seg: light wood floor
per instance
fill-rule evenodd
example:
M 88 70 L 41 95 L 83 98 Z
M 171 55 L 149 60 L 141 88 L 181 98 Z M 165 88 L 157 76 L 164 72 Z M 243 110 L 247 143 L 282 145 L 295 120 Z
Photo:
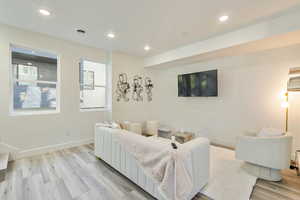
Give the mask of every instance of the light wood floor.
M 9 169 L 6 175 L 6 180 L 0 183 L 0 199 L 3 200 L 88 200 L 132 200 L 155 199 L 102 161 L 96 158 L 93 154 L 93 145 L 85 145 L 79 147 L 68 149 L 33 157 L 15 161 L 9 163 Z M 254 200 L 300 200 L 300 178 L 296 176 L 294 171 L 288 170 L 284 172 L 284 177 L 283 181 L 275 183 L 261 180 L 258 180 L 251 197 Z M 208 198 L 200 194 L 192 200 L 207 200 Z

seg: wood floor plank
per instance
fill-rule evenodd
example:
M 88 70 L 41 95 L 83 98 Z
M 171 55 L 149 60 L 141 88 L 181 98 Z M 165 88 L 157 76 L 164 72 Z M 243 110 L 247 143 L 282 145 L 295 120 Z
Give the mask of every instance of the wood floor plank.
M 62 179 L 60 179 L 55 182 L 54 190 L 56 194 L 56 197 L 61 200 L 71 200 L 73 199 L 71 195 L 71 194 L 66 186 L 64 180 Z
M 292 199 L 296 199 L 299 198 L 300 194 L 299 192 L 295 192 L 295 191 L 290 189 L 286 187 L 282 187 L 281 185 L 275 185 L 270 183 L 266 181 L 264 181 L 256 184 L 256 186 L 260 186 L 259 187 L 274 193 L 283 195 L 288 197 Z
M 292 176 L 286 177 L 284 171 L 283 174 L 283 180 L 279 182 L 272 182 L 264 180 L 259 179 L 256 184 L 252 193 L 252 200 L 269 199 L 273 198 L 274 200 L 278 199 L 295 200 L 299 200 L 300 198 L 300 184 L 298 185 L 291 184 L 291 177 L 293 182 L 297 182 L 300 178 L 296 175 L 294 171 L 292 172 L 294 172 Z M 287 170 L 291 172 L 293 171 L 289 170 Z
M 298 200 L 296 199 L 295 199 L 286 195 L 287 194 L 278 193 L 268 189 L 268 188 L 257 186 L 255 186 L 255 190 L 253 192 L 254 195 L 262 197 L 267 199 L 278 200 Z

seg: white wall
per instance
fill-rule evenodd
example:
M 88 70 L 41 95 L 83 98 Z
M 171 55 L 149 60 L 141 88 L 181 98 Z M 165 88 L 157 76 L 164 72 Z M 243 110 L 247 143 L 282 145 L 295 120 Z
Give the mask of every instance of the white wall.
M 113 97 L 113 119 L 118 120 L 144 121 L 148 119 L 149 115 L 145 108 L 151 104 L 144 101 L 142 102 L 136 102 L 132 100 L 132 88 L 129 95 L 130 100 L 129 102 L 125 102 L 122 100 L 119 102 L 116 101 L 116 88 L 118 77 L 120 73 L 126 73 L 128 77 L 128 81 L 130 82 L 130 86 L 132 86 L 132 81 L 134 76 L 137 75 L 145 76 L 146 72 L 143 67 L 143 59 L 139 57 L 132 56 L 125 54 L 119 53 L 113 55 L 112 60 L 113 70 L 112 75 L 113 73 L 113 89 L 112 93 Z
M 125 63 L 122 67 L 112 69 L 130 74 L 141 73 L 145 73 L 149 75 L 153 78 L 154 85 L 153 94 L 153 103 L 136 103 L 132 102 L 126 103 L 119 103 L 114 101 L 113 115 L 115 119 L 133 119 L 137 120 L 150 119 L 159 119 L 161 123 L 178 129 L 181 128 L 192 131 L 199 132 L 208 136 L 212 141 L 226 145 L 235 146 L 237 135 L 243 135 L 246 130 L 258 130 L 264 127 L 272 127 L 284 129 L 284 109 L 281 108 L 281 100 L 280 93 L 286 86 L 288 75 L 288 69 L 292 66 L 300 66 L 300 46 L 277 49 L 240 56 L 222 58 L 205 62 L 184 66 L 180 66 L 168 68 L 146 69 L 142 71 L 142 64 L 137 62 L 130 64 Z M 211 69 L 218 69 L 219 73 L 219 97 L 214 98 L 196 97 L 189 98 L 177 97 L 177 75 L 184 73 L 204 71 Z M 296 106 L 293 102 L 300 98 L 292 94 L 291 110 L 290 129 L 296 135 L 300 134 L 299 123 L 299 117 L 300 105 Z M 297 145 L 300 149 L 300 140 Z M 115 70 L 114 75 L 118 74 Z
M 24 150 L 45 146 L 89 139 L 93 137 L 93 132 L 94 124 L 99 121 L 109 119 L 111 112 L 79 112 L 79 64 L 80 58 L 83 58 L 103 63 L 106 63 L 106 53 L 101 50 L 84 46 L 77 44 L 35 33 L 29 32 L 3 25 L 0 25 L 0 136 L 2 141 L 9 144 Z M 40 50 L 54 52 L 59 55 L 61 67 L 61 109 L 60 114 L 23 116 L 10 116 L 9 112 L 10 98 L 10 85 L 9 76 L 10 58 L 9 45 L 13 44 Z

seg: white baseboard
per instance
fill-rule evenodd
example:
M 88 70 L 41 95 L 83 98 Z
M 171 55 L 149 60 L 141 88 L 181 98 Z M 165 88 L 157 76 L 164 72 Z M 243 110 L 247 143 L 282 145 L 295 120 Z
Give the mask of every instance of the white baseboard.
M 6 152 L 19 151 L 19 149 L 18 148 L 7 144 L 2 142 L 0 142 L 0 152 Z
M 46 146 L 35 148 L 21 151 L 20 150 L 16 156 L 16 159 L 19 159 L 37 155 L 43 154 L 47 153 L 64 149 L 78 146 L 86 144 L 89 144 L 94 142 L 94 138 L 90 138 L 90 139 L 79 140 L 77 141 L 73 141 L 65 143 L 58 144 Z

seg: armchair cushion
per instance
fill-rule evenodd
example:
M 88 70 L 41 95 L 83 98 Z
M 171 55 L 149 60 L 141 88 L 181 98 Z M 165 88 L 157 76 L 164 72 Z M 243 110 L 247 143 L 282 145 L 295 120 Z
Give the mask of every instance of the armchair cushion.
M 257 135 L 257 136 L 262 137 L 269 137 L 276 136 L 280 136 L 284 135 L 284 132 L 280 130 L 272 128 L 263 128 Z

